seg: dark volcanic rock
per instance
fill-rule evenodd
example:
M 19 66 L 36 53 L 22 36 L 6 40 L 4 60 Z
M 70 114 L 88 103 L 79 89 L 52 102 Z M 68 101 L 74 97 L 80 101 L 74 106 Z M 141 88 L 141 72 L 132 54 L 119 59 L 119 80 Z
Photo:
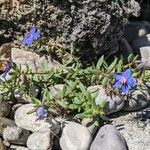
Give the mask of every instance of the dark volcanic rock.
M 35 25 L 38 29 L 44 35 L 58 40 L 59 42 L 69 46 L 72 41 L 75 43 L 77 54 L 81 55 L 83 59 L 86 58 L 89 62 L 99 55 L 102 54 L 110 55 L 110 54 L 115 52 L 118 48 L 118 41 L 122 35 L 123 27 L 127 20 L 128 16 L 132 14 L 136 16 L 138 15 L 140 8 L 138 4 L 133 0 L 124 0 L 120 1 L 114 0 L 101 0 L 97 1 L 93 0 L 37 0 L 30 1 L 24 0 L 12 0 L 11 2 L 8 0 L 3 0 L 0 4 L 0 18 L 1 26 L 0 41 L 5 39 L 20 38 L 31 25 Z

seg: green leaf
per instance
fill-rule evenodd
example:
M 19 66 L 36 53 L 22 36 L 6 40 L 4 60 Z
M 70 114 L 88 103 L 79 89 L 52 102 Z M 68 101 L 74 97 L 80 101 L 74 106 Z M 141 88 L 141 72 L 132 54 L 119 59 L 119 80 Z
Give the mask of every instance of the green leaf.
M 39 82 L 39 77 L 37 75 L 33 75 L 32 77 L 32 81 L 33 80 L 37 82 Z
M 91 105 L 86 102 L 84 103 L 85 105 L 84 104 L 85 110 L 87 110 L 91 109 Z
M 128 63 L 131 63 L 133 60 L 134 59 L 134 55 L 131 53 L 128 57 Z
M 110 78 L 106 77 L 102 80 L 102 86 L 105 87 L 106 87 L 107 83 L 108 83 L 109 79 Z
M 57 104 L 62 107 L 62 108 L 67 109 L 68 107 L 64 101 L 57 101 Z
M 137 60 L 139 57 L 139 55 L 136 55 L 133 60 L 133 62 Z
M 133 78 L 134 77 L 139 77 L 137 76 L 141 73 L 139 72 L 136 72 L 132 73 Z
M 32 103 L 36 105 L 37 106 L 41 105 L 41 101 L 36 98 L 37 97 L 31 96 Z
M 78 109 L 78 106 L 74 104 L 70 104 L 69 107 L 69 109 L 74 109 L 72 110 L 77 109 Z
M 99 92 L 99 89 L 95 91 L 96 92 L 91 93 L 92 99 L 95 99 L 97 96 Z
M 92 101 L 92 97 L 90 93 L 91 92 L 86 91 L 85 94 L 86 97 L 88 101 Z
M 44 98 L 48 101 L 52 100 L 53 98 L 53 97 L 49 90 L 47 89 L 48 88 L 44 89 Z
M 83 118 L 91 118 L 92 116 L 92 109 L 90 109 L 82 113 L 80 113 L 76 115 L 77 117 L 82 119 Z
M 96 81 L 96 75 L 93 75 L 91 78 L 91 85 L 94 85 Z
M 86 89 L 86 88 L 80 81 L 79 86 L 79 87 L 84 95 L 85 95 Z
M 121 58 L 118 63 L 118 65 L 117 72 L 121 72 L 122 70 L 123 62 Z
M 59 113 L 54 109 L 53 108 L 49 108 L 48 111 L 49 112 L 52 114 L 57 115 L 59 115 Z
M 116 58 L 111 64 L 108 68 L 107 71 L 108 73 L 112 73 L 110 72 L 115 68 L 118 58 Z
M 96 119 L 93 124 L 98 127 L 99 125 L 99 123 Z
M 99 74 L 100 72 L 101 71 L 94 69 L 92 69 L 87 71 L 91 74 Z
M 97 66 L 96 64 L 96 69 L 100 69 L 101 68 L 104 61 L 104 55 L 102 56 L 101 57 L 98 61 Z
M 107 70 L 108 69 L 108 65 L 104 59 L 103 64 L 104 68 Z
M 79 101 L 81 100 L 77 98 L 79 97 L 75 97 L 73 101 L 74 104 L 81 105 L 82 103 L 82 101 Z
M 65 83 L 61 92 L 61 96 L 64 97 L 66 95 L 67 89 L 67 85 Z
M 106 105 L 108 102 L 107 100 L 102 100 L 99 104 L 100 108 L 102 108 L 103 109 Z

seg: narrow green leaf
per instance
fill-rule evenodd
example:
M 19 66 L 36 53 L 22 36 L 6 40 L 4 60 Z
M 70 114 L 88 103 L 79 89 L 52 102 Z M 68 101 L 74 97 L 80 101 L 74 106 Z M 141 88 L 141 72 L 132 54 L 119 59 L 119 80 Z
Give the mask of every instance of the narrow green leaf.
M 97 66 L 96 64 L 96 69 L 100 69 L 101 68 L 104 61 L 104 55 L 102 56 L 101 57 L 98 61 Z
M 95 85 L 96 79 L 96 75 L 93 75 L 91 78 L 91 85 Z
M 64 97 L 67 91 L 67 85 L 65 83 L 61 92 L 62 97 Z
M 74 109 L 72 110 L 77 109 L 78 109 L 78 106 L 74 104 L 70 104 L 69 107 L 69 109 Z
M 102 108 L 103 109 L 105 107 L 108 102 L 107 100 L 102 100 L 99 105 L 101 109 Z
M 68 107 L 65 103 L 64 101 L 57 101 L 57 104 L 62 107 L 62 108 L 67 109 Z
M 85 106 L 85 110 L 87 110 L 91 109 L 91 105 L 89 105 L 86 101 L 84 108 Z
M 37 97 L 31 96 L 32 103 L 36 105 L 37 106 L 41 105 L 41 101 L 36 98 Z
M 92 101 L 92 97 L 90 93 L 91 92 L 86 91 L 85 94 L 86 97 L 88 101 Z
M 134 59 L 134 55 L 131 53 L 128 57 L 128 63 L 131 63 L 133 60 Z
M 106 77 L 102 80 L 102 86 L 105 87 L 106 87 L 107 83 L 108 83 L 109 79 L 110 78 Z
M 92 109 L 90 109 L 82 113 L 80 113 L 76 115 L 77 117 L 82 119 L 83 118 L 91 118 L 92 116 Z
M 52 108 L 48 108 L 48 112 L 50 112 L 50 113 L 55 115 L 59 115 L 59 114 L 56 110 Z
M 139 55 L 136 55 L 133 60 L 133 62 L 137 60 L 139 57 Z
M 79 88 L 80 88 L 83 94 L 85 94 L 86 90 L 85 86 L 80 82 L 79 84 Z
M 121 58 L 118 63 L 118 65 L 117 72 L 121 72 L 122 70 L 123 62 Z
M 47 101 L 49 101 L 53 99 L 53 97 L 49 90 L 47 88 L 45 89 L 44 90 L 44 99 L 45 97 Z
M 73 101 L 74 104 L 81 105 L 82 103 L 82 101 L 79 101 L 81 100 L 77 98 L 79 97 L 75 97 Z
M 110 72 L 115 68 L 118 58 L 116 58 L 111 64 L 108 68 L 107 71 L 108 73 L 112 73 Z

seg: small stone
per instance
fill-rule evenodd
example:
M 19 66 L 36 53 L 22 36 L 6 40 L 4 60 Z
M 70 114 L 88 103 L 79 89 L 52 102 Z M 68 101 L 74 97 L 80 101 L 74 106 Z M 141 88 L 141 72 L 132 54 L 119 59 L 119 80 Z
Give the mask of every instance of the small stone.
M 148 47 L 142 47 L 140 48 L 141 58 L 142 56 L 141 60 L 144 61 L 145 65 L 144 63 L 145 68 L 150 69 L 150 46 L 146 46 Z
M 19 102 L 26 104 L 27 103 L 31 103 L 32 101 L 30 96 L 25 92 L 19 89 L 15 89 L 14 93 L 15 99 Z M 37 86 L 32 86 L 30 92 L 31 90 L 31 94 L 35 97 L 39 97 L 38 96 L 40 92 L 40 88 Z
M 101 127 L 94 140 L 92 144 L 91 145 L 90 150 L 100 150 L 98 149 L 105 150 L 128 150 L 126 143 L 123 137 L 115 127 L 116 126 L 110 125 L 103 125 L 105 126 Z
M 131 113 L 127 113 L 122 111 L 122 112 L 118 114 L 118 113 L 112 115 L 111 118 L 112 118 L 111 120 L 112 122 L 123 136 L 125 139 L 127 143 L 128 147 L 129 150 L 149 150 L 150 148 L 150 144 L 149 140 L 150 134 L 150 120 L 149 118 L 145 118 L 146 116 L 144 115 L 144 119 L 141 115 L 140 119 L 138 116 L 137 118 L 137 111 Z M 150 107 L 148 110 L 148 108 L 144 110 L 145 111 L 147 111 L 147 113 L 150 113 Z M 139 113 L 143 113 L 143 111 L 143 110 L 139 110 L 138 114 Z M 146 121 L 141 121 L 141 119 L 143 119 Z
M 6 147 L 3 142 L 1 138 L 0 139 L 0 150 L 6 150 Z
M 124 105 L 124 101 L 117 95 L 112 95 L 112 97 L 108 96 L 107 95 L 104 88 L 103 87 L 99 85 L 97 85 L 93 86 L 88 87 L 88 89 L 87 90 L 92 93 L 93 92 L 97 90 L 98 90 L 98 94 L 95 99 L 96 106 L 97 104 L 98 106 L 101 102 L 106 101 L 107 101 L 107 103 L 104 109 L 104 111 L 106 114 L 110 114 L 114 112 L 120 111 L 123 107 Z
M 30 150 L 27 148 L 22 146 L 12 145 L 10 146 L 10 150 L 13 150 L 11 149 L 16 150 Z M 9 149 L 8 148 L 8 150 L 9 150 Z
M 0 136 L 2 136 L 4 128 L 6 128 L 8 126 L 15 126 L 15 124 L 14 120 L 9 119 L 2 117 L 0 117 Z
M 49 117 L 45 119 L 38 119 L 38 117 L 35 111 L 35 108 L 33 104 L 26 104 L 24 105 L 23 105 L 16 110 L 15 115 L 15 121 L 17 125 L 18 126 L 27 130 L 34 132 L 47 131 L 51 131 L 55 133 L 55 134 L 59 133 L 60 129 L 60 127 L 58 123 L 52 118 L 50 117 L 49 119 Z
M 6 147 L 10 147 L 11 144 L 7 141 L 4 140 L 3 142 Z
M 82 121 L 82 125 L 86 127 L 88 127 L 86 128 L 90 131 L 91 135 L 94 135 L 96 131 L 98 128 L 98 126 L 95 126 L 92 121 L 92 119 L 88 118 L 83 118 Z
M 12 106 L 12 111 L 15 112 L 18 108 L 22 106 L 22 103 L 18 103 Z
M 27 69 L 27 65 L 32 71 L 33 72 L 37 72 L 42 71 L 43 67 L 43 66 L 46 62 L 48 65 L 47 67 L 50 69 L 54 68 L 54 67 L 58 66 L 59 63 L 51 58 L 50 56 L 45 56 L 45 55 L 41 57 L 41 56 L 35 53 L 33 53 L 29 51 L 25 51 L 21 49 L 16 48 L 12 48 L 11 53 L 11 55 L 13 62 L 17 64 L 17 65 L 21 65 L 22 69 Z
M 12 43 L 7 43 L 3 44 L 0 48 L 0 55 L 1 53 L 0 57 L 3 61 L 4 60 L 11 58 L 11 50 L 14 46 L 14 44 Z
M 26 95 L 28 94 L 23 91 L 18 90 L 20 89 L 15 89 L 14 94 L 16 100 L 20 103 L 26 104 L 27 103 L 32 102 L 31 97 L 28 95 Z
M 150 95 L 149 93 L 150 89 L 150 85 L 148 85 L 148 83 L 144 85 L 143 83 L 142 87 L 143 91 L 137 90 L 136 90 L 132 92 L 132 91 L 128 93 L 128 95 L 123 97 L 125 104 L 123 110 L 128 111 L 133 111 L 138 110 L 146 106 L 150 101 Z
M 52 148 L 52 141 L 51 137 L 50 132 L 44 132 L 46 133 L 40 132 L 34 132 L 36 133 L 32 133 L 29 137 L 27 141 L 27 147 L 32 150 L 47 150 Z
M 92 138 L 91 134 L 87 128 L 86 127 L 74 122 L 67 121 L 63 123 L 63 129 L 62 134 L 60 140 L 60 145 L 61 149 L 66 150 L 87 150 L 89 148 Z
M 6 127 L 3 132 L 3 136 L 4 140 L 9 142 L 9 143 L 22 145 L 26 145 L 27 138 L 29 137 L 30 133 L 29 131 L 19 127 L 15 126 L 13 127 Z
M 10 112 L 11 110 L 11 106 L 9 102 L 7 101 L 0 100 L 0 116 L 6 117 Z

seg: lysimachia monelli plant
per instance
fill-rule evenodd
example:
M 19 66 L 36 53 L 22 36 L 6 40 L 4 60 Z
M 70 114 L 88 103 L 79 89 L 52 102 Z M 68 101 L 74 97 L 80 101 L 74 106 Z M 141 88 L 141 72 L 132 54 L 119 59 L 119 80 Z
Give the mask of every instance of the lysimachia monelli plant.
M 97 116 L 104 117 L 105 115 L 103 110 L 107 101 L 103 101 L 100 105 L 96 105 L 95 100 L 98 91 L 95 91 L 92 93 L 87 90 L 87 87 L 94 85 L 101 85 L 105 88 L 108 95 L 115 94 L 127 94 L 131 90 L 135 90 L 140 87 L 140 83 L 146 82 L 150 80 L 150 73 L 144 69 L 144 65 L 141 68 L 140 61 L 138 61 L 138 56 L 135 57 L 131 54 L 128 58 L 128 64 L 123 64 L 123 58 L 116 58 L 109 66 L 106 62 L 103 56 L 100 58 L 96 66 L 88 67 L 84 70 L 78 60 L 80 60 L 73 55 L 73 46 L 71 46 L 71 52 L 69 56 L 67 51 L 66 53 L 68 57 L 67 61 L 59 67 L 50 70 L 47 66 L 47 64 L 44 64 L 43 71 L 35 73 L 27 66 L 27 69 L 25 70 L 13 63 L 13 67 L 12 64 L 12 60 L 8 61 L 7 65 L 3 71 L 2 78 L 5 78 L 8 73 L 12 77 L 7 80 L 3 80 L 3 82 L 0 82 L 0 89 L 4 91 L 3 98 L 9 100 L 13 95 L 16 88 L 23 92 L 28 94 L 31 98 L 33 103 L 36 107 L 35 111 L 36 111 L 38 117 L 42 119 L 45 118 L 48 113 L 50 113 L 55 116 L 63 116 L 72 115 L 79 118 L 97 118 Z M 23 42 L 29 46 L 34 46 L 34 51 L 35 49 L 34 43 L 37 44 L 40 36 L 40 33 L 36 31 L 36 27 L 32 27 L 28 33 L 23 37 Z M 49 88 L 56 85 L 60 83 L 64 85 L 62 90 L 59 90 L 60 96 L 56 98 L 50 93 Z M 35 85 L 41 88 L 41 98 L 34 97 L 31 92 L 31 87 Z M 60 50 L 57 46 L 57 52 L 61 53 L 62 47 Z M 9 73 L 10 67 L 12 67 L 11 72 Z M 47 49 L 51 50 L 51 47 L 47 47 Z M 65 53 L 65 50 L 62 51 Z

